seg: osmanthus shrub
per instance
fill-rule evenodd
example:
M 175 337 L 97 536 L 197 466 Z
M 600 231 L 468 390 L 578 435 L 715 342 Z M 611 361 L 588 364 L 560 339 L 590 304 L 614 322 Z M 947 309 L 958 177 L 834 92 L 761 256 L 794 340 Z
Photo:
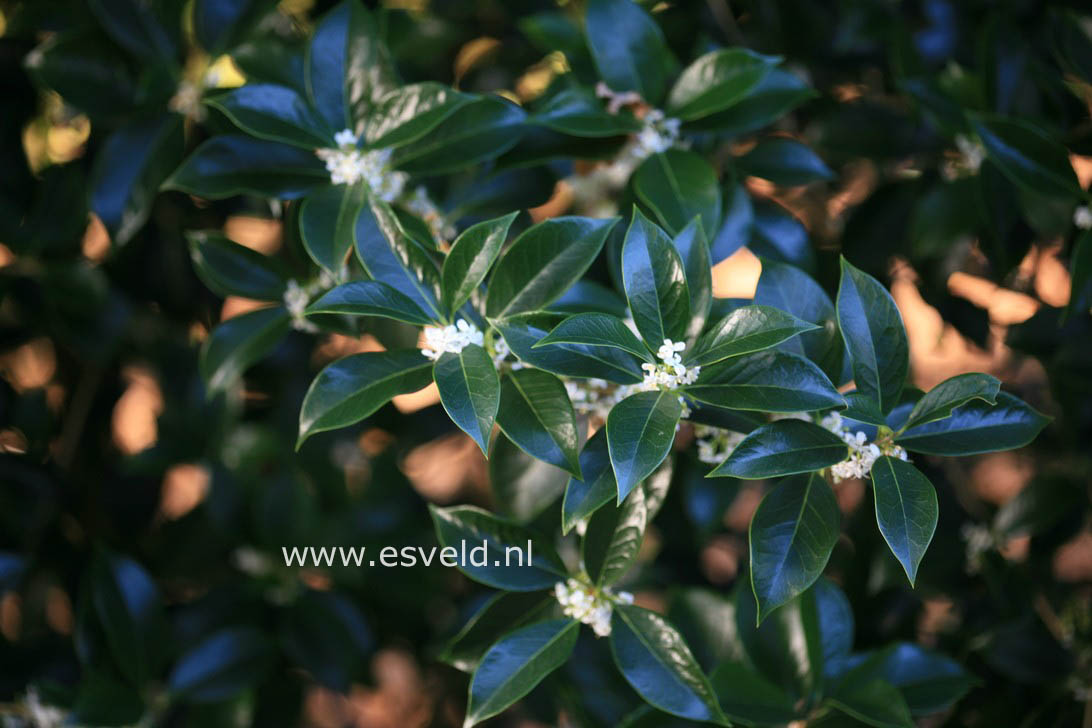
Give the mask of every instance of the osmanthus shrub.
M 582 631 L 608 647 L 615 669 L 645 703 L 622 720 L 629 727 L 710 723 L 904 726 L 954 705 L 977 680 L 954 660 L 908 642 L 854 652 L 854 618 L 848 599 L 823 573 L 842 531 L 835 485 L 853 478 L 869 483 L 878 533 L 913 586 L 938 526 L 938 498 L 924 462 L 1013 449 L 1029 444 L 1050 420 L 983 373 L 953 375 L 924 393 L 910 385 L 909 341 L 897 306 L 882 282 L 841 256 L 834 296 L 820 284 L 818 258 L 802 223 L 743 180 L 760 177 L 783 189 L 831 179 L 835 174 L 805 142 L 765 131 L 817 94 L 777 56 L 710 44 L 682 59 L 647 6 L 628 0 L 585 0 L 573 12 L 527 15 L 519 28 L 537 48 L 565 61 L 542 92 L 523 104 L 430 81 L 403 83 L 385 38 L 394 32 L 360 2 L 345 0 L 325 12 L 302 43 L 275 43 L 248 35 L 271 3 L 194 2 L 192 36 L 212 56 L 229 54 L 244 77 L 228 85 L 205 69 L 180 89 L 181 8 L 167 20 L 137 3 L 91 3 L 106 32 L 131 60 L 108 59 L 145 74 L 107 100 L 87 95 L 68 74 L 81 45 L 54 38 L 30 57 L 37 78 L 117 127 L 99 156 L 91 204 L 118 245 L 133 237 L 150 215 L 155 190 L 181 192 L 200 202 L 246 200 L 284 222 L 285 254 L 265 256 L 210 228 L 185 230 L 195 272 L 211 291 L 264 304 L 215 325 L 201 348 L 200 369 L 209 396 L 238 390 L 245 373 L 291 335 L 373 335 L 383 346 L 335 359 L 316 374 L 301 402 L 296 443 L 370 419 L 395 398 L 435 385 L 443 411 L 490 458 L 501 514 L 466 505 L 430 508 L 436 538 L 441 546 L 490 545 L 489 561 L 458 568 L 495 592 L 443 650 L 440 658 L 469 675 L 467 727 L 505 711 L 575 657 Z M 680 588 L 665 611 L 647 609 L 629 591 L 647 532 L 685 469 L 728 491 L 746 479 L 769 485 L 750 522 L 748 574 L 730 594 Z M 967 154 L 985 155 L 1030 206 L 1050 194 L 1068 218 L 1084 195 L 1056 142 L 1003 117 L 948 107 L 923 88 L 913 94 Z M 80 618 L 102 617 L 106 653 L 116 653 L 125 683 L 142 687 L 167 665 L 138 600 L 158 603 L 155 585 L 134 561 L 103 556 L 96 560 L 100 586 Z M 217 632 L 174 662 L 166 682 L 171 699 L 199 704 L 235 696 L 273 662 L 272 648 L 255 628 Z M 753 301 L 714 296 L 712 268 L 745 245 L 762 260 Z M 313 598 L 308 619 L 332 623 L 361 645 L 359 621 L 340 595 Z M 558 180 L 568 197 L 556 215 L 541 207 Z M 494 561 L 528 546 L 533 560 Z M 143 636 L 139 650 L 125 648 L 130 632 Z

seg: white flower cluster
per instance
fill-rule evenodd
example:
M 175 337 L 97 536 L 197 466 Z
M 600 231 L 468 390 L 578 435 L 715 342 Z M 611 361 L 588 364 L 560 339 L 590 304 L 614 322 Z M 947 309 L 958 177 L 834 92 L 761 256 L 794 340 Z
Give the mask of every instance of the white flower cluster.
M 744 438 L 745 434 L 719 428 L 699 424 L 694 426 L 694 431 L 699 460 L 704 463 L 718 465 L 725 460 Z
M 631 391 L 631 387 L 619 385 L 602 379 L 591 378 L 579 380 L 565 380 L 565 386 L 576 413 L 580 415 L 586 415 L 604 422 L 613 406 L 626 397 Z
M 867 477 L 873 464 L 882 454 L 907 460 L 907 453 L 902 447 L 895 445 L 880 446 L 873 442 L 869 442 L 866 434 L 860 431 L 852 432 L 843 422 L 841 415 L 836 412 L 832 412 L 820 420 L 820 425 L 841 437 L 849 447 L 850 453 L 847 459 L 832 466 L 831 474 L 835 483 L 848 479 Z
M 987 527 L 972 523 L 966 523 L 961 528 L 960 534 L 965 543 L 966 572 L 972 575 L 980 573 L 982 565 L 982 556 L 988 551 L 995 546 L 995 541 L 992 533 Z
M 1076 227 L 1083 230 L 1087 230 L 1092 229 L 1092 209 L 1085 205 L 1076 207 L 1073 217 L 1073 222 Z
M 633 595 L 620 590 L 616 595 L 606 588 L 597 589 L 575 578 L 570 578 L 565 582 L 556 582 L 554 590 L 555 596 L 563 608 L 564 614 L 592 627 L 596 635 L 601 637 L 610 635 L 613 607 L 614 603 L 633 604 Z
M 642 368 L 645 372 L 645 377 L 640 389 L 646 391 L 669 389 L 676 389 L 681 386 L 695 383 L 700 373 L 700 366 L 688 367 L 682 364 L 682 359 L 679 353 L 685 349 L 685 342 L 674 342 L 668 337 L 659 348 L 657 354 L 662 363 L 658 364 L 648 363 L 642 364 Z
M 182 80 L 168 103 L 168 110 L 181 114 L 198 122 L 204 121 L 207 115 L 207 111 L 201 102 L 205 90 L 217 86 L 219 82 L 219 73 L 209 70 L 198 81 Z
M 43 703 L 35 686 L 30 686 L 22 703 L 28 721 L 27 725 L 36 728 L 59 728 L 67 722 L 68 715 L 66 711 L 58 707 Z M 17 720 L 11 725 L 21 725 Z M 9 725 L 6 718 L 3 725 Z
M 419 185 L 410 197 L 404 200 L 405 207 L 411 212 L 423 219 L 428 226 L 434 238 L 440 241 L 450 241 L 456 237 L 456 229 L 451 223 L 447 221 L 443 213 L 430 198 L 425 187 Z
M 443 353 L 459 353 L 467 346 L 473 344 L 480 346 L 484 346 L 484 334 L 473 324 L 468 322 L 464 319 L 460 319 L 453 325 L 448 325 L 444 327 L 428 326 L 424 328 L 425 347 L 421 349 L 423 355 L 433 360 L 438 360 Z
M 657 109 L 651 109 L 642 119 L 643 127 L 636 137 L 637 153 L 642 159 L 667 150 L 674 146 L 679 141 L 681 120 L 676 118 L 669 118 L 661 111 Z
M 966 175 L 977 174 L 986 156 L 985 149 L 981 143 L 971 137 L 961 134 L 956 136 L 955 143 L 958 153 L 958 157 L 945 160 L 941 167 L 941 174 L 947 181 L 952 181 Z
M 408 174 L 390 169 L 389 165 L 391 150 L 387 149 L 364 151 L 358 148 L 359 139 L 350 129 L 344 129 L 335 135 L 336 148 L 324 148 L 316 150 L 315 155 L 325 163 L 333 184 L 354 184 L 363 180 L 377 198 L 390 202 L 401 196 L 408 178 Z

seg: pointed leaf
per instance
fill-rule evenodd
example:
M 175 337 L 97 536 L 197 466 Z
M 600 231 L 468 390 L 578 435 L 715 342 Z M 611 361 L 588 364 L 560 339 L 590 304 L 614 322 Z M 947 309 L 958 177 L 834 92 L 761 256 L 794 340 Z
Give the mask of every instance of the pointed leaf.
M 580 622 L 566 618 L 537 623 L 520 629 L 504 637 L 486 653 L 476 669 L 470 685 L 467 712 L 464 728 L 468 728 L 499 713 L 531 691 L 543 678 L 566 662 L 576 646 Z
M 659 347 L 665 339 L 683 340 L 690 322 L 689 297 L 684 269 L 678 252 L 663 230 L 643 216 L 638 210 L 634 210 L 633 219 L 626 235 L 622 250 L 622 276 L 627 299 L 637 328 L 648 345 L 654 349 Z
M 500 401 L 500 381 L 495 367 L 489 354 L 481 346 L 470 344 L 457 354 L 445 353 L 435 362 L 434 377 L 439 390 L 441 402 L 453 422 L 472 437 L 487 457 L 489 444 Z
M 845 402 L 826 376 L 815 364 L 798 356 L 775 350 L 769 350 L 734 358 L 703 369 L 697 383 L 686 387 L 686 394 L 701 402 L 732 409 L 778 412 L 799 412 L 843 407 Z
M 690 122 L 694 129 L 714 130 L 728 136 L 737 136 L 747 134 L 771 124 L 797 106 L 819 94 L 796 75 L 780 68 L 772 68 L 764 78 L 731 107 Z
M 616 348 L 633 354 L 649 362 L 654 362 L 654 359 L 644 344 L 621 319 L 606 313 L 582 313 L 569 317 L 556 326 L 547 336 L 535 344 L 533 348 L 537 348 L 557 344 L 578 344 L 596 347 Z
M 428 253 L 414 242 L 407 234 L 389 204 L 372 199 L 369 207 L 363 209 L 357 219 L 356 230 L 356 250 L 358 259 L 372 278 L 391 286 L 414 301 L 424 311 L 438 320 L 442 318 L 439 303 L 440 272 Z
M 510 371 L 502 383 L 497 423 L 506 436 L 530 455 L 567 471 L 576 477 L 580 477 L 578 427 L 575 414 L 564 384 L 554 375 L 544 371 L 528 368 Z
M 354 281 L 336 287 L 327 292 L 307 307 L 306 314 L 334 314 L 358 316 L 378 316 L 417 325 L 427 325 L 432 321 L 412 300 L 392 287 L 378 281 Z
M 911 728 L 915 725 L 905 701 L 897 688 L 884 680 L 860 674 L 853 679 L 840 682 L 834 692 L 828 699 L 829 703 L 843 713 L 876 728 Z
M 904 426 L 906 429 L 949 417 L 954 409 L 961 406 L 974 399 L 980 399 L 994 406 L 999 391 L 1000 381 L 994 377 L 981 373 L 968 373 L 952 377 L 936 385 L 915 404 Z
M 631 395 L 613 407 L 608 417 L 606 427 L 609 452 L 618 487 L 618 502 L 623 501 L 637 484 L 652 473 L 668 454 L 674 441 L 676 428 L 682 414 L 682 406 L 677 393 L 665 391 L 652 391 Z
M 464 94 L 442 84 L 431 82 L 422 82 L 393 89 L 381 98 L 370 114 L 364 130 L 366 143 L 371 147 L 378 148 L 397 147 L 417 140 L 434 130 L 460 108 L 474 100 L 473 96 Z
M 976 679 L 959 664 L 947 657 L 930 651 L 912 643 L 900 643 L 881 652 L 874 664 L 875 672 L 897 688 L 902 694 L 913 716 L 922 716 L 940 712 L 949 708 L 977 683 Z
M 677 234 L 696 216 L 700 216 L 703 229 L 707 236 L 712 236 L 717 230 L 721 219 L 722 196 L 716 172 L 704 158 L 692 151 L 677 149 L 670 149 L 651 156 L 642 163 L 633 174 L 632 187 L 637 196 L 653 213 L 668 233 Z
M 358 218 L 367 203 L 367 188 L 365 184 L 360 183 L 353 185 L 329 185 L 309 193 L 300 206 L 299 217 L 300 234 L 303 245 L 312 260 L 330 272 L 338 273 L 345 264 L 347 256 L 356 241 Z
M 199 368 L 210 394 L 223 390 L 234 384 L 248 367 L 269 353 L 289 330 L 291 317 L 282 305 L 260 309 L 236 316 L 221 323 L 214 328 L 201 348 Z
M 606 436 L 606 429 L 601 427 L 595 433 L 585 444 L 579 456 L 579 460 L 582 479 L 571 478 L 567 484 L 562 507 L 562 526 L 563 534 L 567 534 L 578 522 L 588 518 L 607 502 L 617 497 L 617 485 L 611 464 Z
M 718 665 L 709 678 L 723 712 L 729 719 L 737 720 L 747 725 L 790 724 L 799 717 L 790 695 L 780 687 L 770 682 L 760 674 L 741 662 L 727 661 Z
M 87 583 L 87 593 L 115 665 L 128 680 L 135 684 L 143 684 L 156 669 L 156 656 L 163 629 L 162 601 L 155 584 L 147 572 L 138 564 L 130 559 L 98 552 L 92 561 Z
M 834 173 L 810 147 L 793 139 L 785 137 L 772 137 L 763 140 L 736 161 L 744 174 L 762 178 L 782 186 L 805 185 L 815 181 L 834 179 Z
M 699 220 L 695 218 L 681 231 L 675 236 L 673 243 L 680 256 L 683 264 L 689 296 L 691 321 L 687 329 L 687 339 L 693 342 L 704 328 L 713 301 L 711 261 L 708 239 Z
M 663 96 L 669 79 L 677 69 L 677 62 L 667 46 L 663 33 L 653 18 L 639 5 L 631 0 L 591 0 L 586 5 L 585 30 L 588 47 L 600 76 L 613 91 L 637 91 L 649 104 L 657 105 Z
M 438 659 L 464 672 L 474 672 L 486 652 L 505 635 L 525 625 L 554 617 L 556 613 L 560 613 L 558 602 L 551 592 L 500 592 L 490 598 L 466 624 L 445 646 Z
M 732 451 L 728 458 L 709 474 L 710 478 L 728 476 L 749 479 L 767 478 L 819 470 L 848 458 L 848 447 L 842 438 L 826 429 L 812 423 L 794 419 L 784 419 L 758 428 L 747 435 Z
M 392 165 L 413 175 L 429 176 L 458 171 L 476 163 L 499 156 L 512 147 L 523 137 L 526 113 L 519 107 L 497 96 L 486 96 L 463 104 L 429 133 L 396 149 L 391 158 Z
M 328 185 L 330 181 L 329 173 L 313 153 L 280 143 L 257 139 L 241 135 L 218 135 L 202 143 L 163 184 L 163 188 L 177 190 L 209 199 L 218 199 L 244 194 L 283 199 L 293 199 L 303 196 L 316 187 Z
M 348 356 L 331 363 L 318 374 L 309 387 L 300 410 L 300 422 L 298 446 L 313 434 L 351 425 L 369 416 L 397 395 L 418 391 L 430 383 L 433 363 L 417 350 L 370 352 Z
M 259 682 L 271 666 L 275 657 L 273 646 L 259 630 L 248 626 L 221 630 L 202 640 L 186 652 L 176 664 L 168 679 L 168 686 L 171 693 L 191 702 L 210 703 L 234 697 L 251 685 Z
M 980 400 L 972 400 L 954 409 L 949 417 L 908 429 L 896 438 L 896 443 L 911 451 L 935 455 L 970 455 L 1018 448 L 1030 443 L 1051 420 L 1018 398 L 1005 392 L 998 392 L 996 406 Z
M 918 567 L 935 531 L 939 512 L 936 491 L 927 478 L 910 463 L 891 456 L 882 456 L 872 465 L 871 474 L 874 491 L 877 522 L 881 533 L 905 571 L 911 584 L 915 582 Z
M 501 333 L 511 350 L 522 362 L 558 375 L 582 378 L 599 378 L 613 383 L 630 384 L 640 382 L 643 377 L 639 359 L 626 352 L 608 347 L 571 344 L 557 344 L 536 349 L 534 345 L 547 336 L 547 331 L 558 323 L 557 317 L 532 314 L 495 321 L 494 325 Z
M 533 521 L 554 504 L 563 493 L 570 476 L 566 471 L 532 456 L 506 436 L 500 436 L 493 441 L 489 462 L 489 481 L 498 514 L 511 518 L 521 523 L 528 523 Z M 498 424 L 504 408 L 503 382 L 501 409 L 498 413 Z
M 667 110 L 670 115 L 687 120 L 699 119 L 729 108 L 738 103 L 761 82 L 780 59 L 772 56 L 764 56 L 743 48 L 732 48 L 713 51 L 702 56 L 696 60 L 682 72 L 671 91 L 668 100 Z
M 203 231 L 190 231 L 186 233 L 195 270 L 203 282 L 212 290 L 222 296 L 234 295 L 259 300 L 280 301 L 286 285 L 286 274 L 273 259 L 238 243 L 232 241 L 217 231 Z
M 540 106 L 528 120 L 531 123 L 540 124 L 561 133 L 582 137 L 604 137 L 619 136 L 640 132 L 641 122 L 628 112 L 610 113 L 603 107 L 603 102 L 589 90 L 576 87 L 565 89 L 553 95 Z
M 1074 199 L 1083 193 L 1069 159 L 1069 154 L 1065 147 L 1030 122 L 989 114 L 974 114 L 972 118 L 973 127 L 981 140 L 991 161 L 1016 185 L 1032 193 L 1065 197 Z
M 444 261 L 441 274 L 443 303 L 446 311 L 453 312 L 464 304 L 479 287 L 498 256 L 505 241 L 510 227 L 518 213 L 514 212 L 505 216 L 475 224 L 463 231 L 455 240 Z
M 817 329 L 817 327 L 792 315 L 768 306 L 752 305 L 738 308 L 715 325 L 703 335 L 687 358 L 689 362 L 702 365 L 712 364 L 723 359 L 768 349 L 799 334 Z
M 311 150 L 335 146 L 331 133 L 324 118 L 308 103 L 307 99 L 291 88 L 274 84 L 250 83 L 243 86 L 209 97 L 206 102 L 223 113 L 235 125 L 252 136 Z
M 642 543 L 648 516 L 643 489 L 637 488 L 621 504 L 604 506 L 596 511 L 589 521 L 582 543 L 583 563 L 595 586 L 610 586 L 623 576 L 636 559 Z

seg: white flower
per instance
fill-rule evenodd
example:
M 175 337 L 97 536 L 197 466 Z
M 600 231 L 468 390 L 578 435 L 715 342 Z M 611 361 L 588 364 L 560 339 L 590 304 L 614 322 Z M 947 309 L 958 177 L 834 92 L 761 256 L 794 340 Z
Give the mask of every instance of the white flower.
M 292 326 L 297 330 L 309 333 L 314 333 L 318 331 L 318 327 L 304 317 L 304 312 L 310 302 L 312 292 L 312 286 L 302 287 L 295 279 L 288 281 L 283 297 L 284 305 L 292 319 Z
M 423 355 L 433 360 L 437 360 L 445 353 L 459 353 L 467 346 L 473 344 L 480 346 L 484 345 L 484 335 L 477 327 L 463 319 L 459 319 L 456 324 L 443 327 L 429 326 L 424 328 L 425 347 L 421 349 Z
M 611 620 L 614 603 L 633 604 L 633 595 L 627 592 L 614 593 L 606 587 L 598 589 L 576 578 L 570 578 L 563 582 L 556 582 L 554 589 L 555 596 L 563 608 L 564 614 L 592 627 L 598 637 L 608 636 L 611 632 Z
M 675 342 L 670 339 L 665 339 L 658 350 L 657 355 L 661 364 L 647 363 L 642 364 L 642 368 L 645 372 L 644 380 L 641 385 L 637 385 L 637 391 L 672 390 L 695 382 L 700 374 L 700 366 L 688 367 L 682 364 L 682 358 L 680 354 L 685 348 L 685 342 Z
M 408 210 L 424 220 L 436 240 L 449 241 L 456 237 L 456 230 L 452 224 L 446 220 L 445 216 L 431 199 L 425 187 L 418 186 L 411 197 L 403 202 Z
M 1075 209 L 1073 217 L 1073 222 L 1076 227 L 1083 230 L 1087 230 L 1092 229 L 1092 211 L 1088 206 L 1082 205 Z
M 315 155 L 324 162 L 334 184 L 344 184 L 351 185 L 363 181 L 375 195 L 386 202 L 390 202 L 401 196 L 408 178 L 408 174 L 392 170 L 389 165 L 391 149 L 364 151 L 357 147 L 358 138 L 350 129 L 345 129 L 335 134 L 336 148 L 324 148 L 316 150 Z
M 358 136 L 351 130 L 346 128 L 336 133 L 334 137 L 335 144 L 340 148 L 355 148 L 358 144 Z
M 987 527 L 972 523 L 965 523 L 961 528 L 960 535 L 965 542 L 966 572 L 973 575 L 981 571 L 982 561 L 982 556 L 995 545 L 994 536 Z
M 822 418 L 818 424 L 843 438 L 849 448 L 849 455 L 847 459 L 831 466 L 831 474 L 835 483 L 848 479 L 862 479 L 868 477 L 872 466 L 879 457 L 885 455 L 907 460 L 907 453 L 901 446 L 886 443 L 882 448 L 876 443 L 869 443 L 866 433 L 861 431 L 851 432 L 843 422 L 841 415 L 837 412 L 831 412 Z
M 956 136 L 955 141 L 957 148 L 961 155 L 964 166 L 973 173 L 977 173 L 982 163 L 985 159 L 986 153 L 984 148 L 981 143 L 966 136 L 961 134 Z
M 694 426 L 699 461 L 709 464 L 718 465 L 725 460 L 744 438 L 745 434 L 699 424 Z
M 24 701 L 24 706 L 29 723 L 32 728 L 58 728 L 66 722 L 67 712 L 59 707 L 48 705 L 42 702 L 35 687 L 29 686 Z

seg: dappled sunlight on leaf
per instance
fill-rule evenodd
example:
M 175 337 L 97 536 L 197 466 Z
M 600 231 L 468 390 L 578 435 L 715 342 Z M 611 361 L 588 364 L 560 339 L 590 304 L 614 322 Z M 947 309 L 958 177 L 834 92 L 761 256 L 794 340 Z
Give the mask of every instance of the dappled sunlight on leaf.
M 154 445 L 158 438 L 158 416 L 162 413 L 164 406 L 163 396 L 155 376 L 150 370 L 137 366 L 130 366 L 123 369 L 122 376 L 127 385 L 125 390 L 114 406 L 112 418 L 112 439 L 114 444 L 123 454 L 132 455 L 140 452 Z

